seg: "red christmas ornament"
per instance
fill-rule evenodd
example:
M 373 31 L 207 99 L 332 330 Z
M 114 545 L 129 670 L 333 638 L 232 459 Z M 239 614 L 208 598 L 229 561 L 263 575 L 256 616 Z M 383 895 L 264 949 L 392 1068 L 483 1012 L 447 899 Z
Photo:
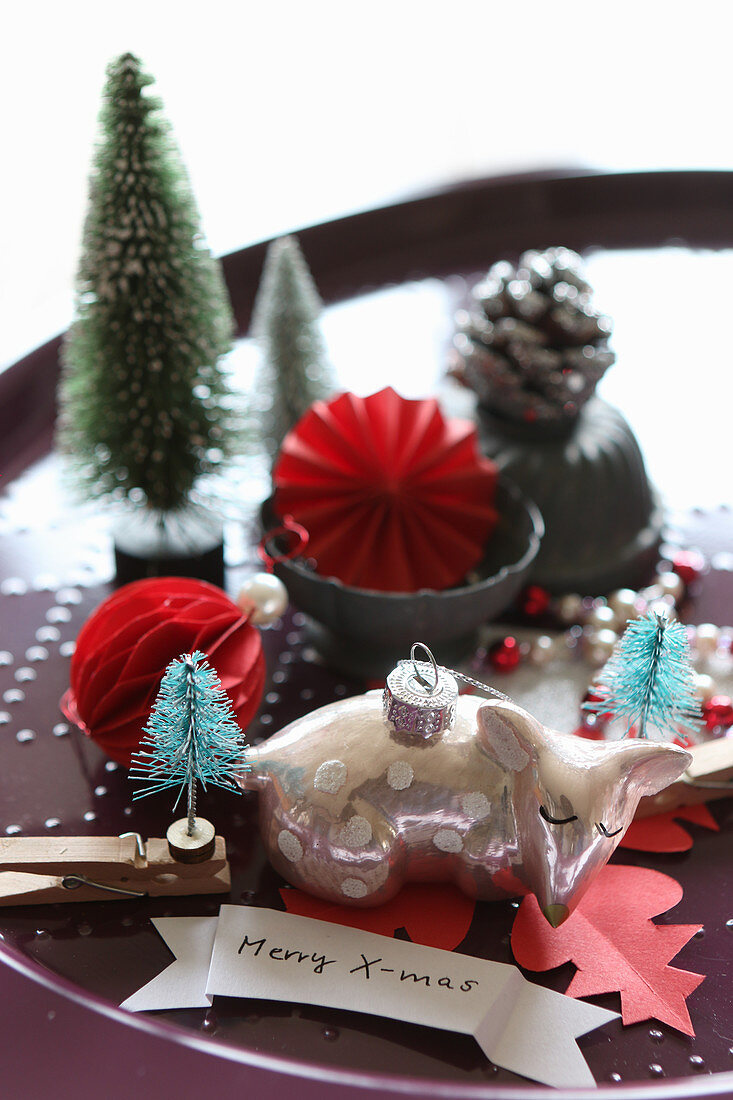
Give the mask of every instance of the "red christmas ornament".
M 537 618 L 545 614 L 549 607 L 551 600 L 551 594 L 539 585 L 529 585 L 521 594 L 519 600 L 519 606 L 522 612 L 527 616 L 531 618 Z
M 581 737 L 585 739 L 594 740 L 605 740 L 605 735 L 602 723 L 594 723 L 586 724 L 590 720 L 586 718 L 573 732 L 575 736 Z
M 259 633 L 223 591 L 210 584 L 196 580 L 172 577 L 141 580 L 122 587 L 96 609 L 80 630 L 71 664 L 70 687 L 61 701 L 62 710 L 113 759 L 129 767 L 131 754 L 137 750 L 147 718 L 166 666 L 183 652 L 204 651 L 231 699 L 236 717 L 243 729 L 249 724 L 260 702 L 265 680 L 265 665 Z
M 308 553 L 316 559 L 319 573 L 363 589 L 410 592 L 425 588 L 441 590 L 459 584 L 470 569 L 479 564 L 497 517 L 493 505 L 497 476 L 496 464 L 479 454 L 475 427 L 468 420 L 445 420 L 435 400 L 407 400 L 388 388 L 363 399 L 347 392 L 327 402 L 316 401 L 283 442 L 273 476 L 275 487 L 274 507 L 278 517 L 290 516 L 309 531 Z
M 717 728 L 729 729 L 733 723 L 733 701 L 726 695 L 717 695 L 701 706 L 706 726 L 711 731 Z
M 610 711 L 587 711 L 582 708 L 582 718 L 583 722 L 587 722 L 589 718 L 594 718 L 597 723 L 605 724 L 612 720 L 614 714 Z M 599 692 L 589 688 L 584 695 L 582 702 L 595 704 L 602 703 L 606 697 Z
M 705 559 L 701 553 L 697 551 L 680 551 L 672 557 L 672 569 L 680 578 L 687 587 L 700 577 L 705 568 Z
M 487 650 L 487 658 L 493 669 L 498 672 L 504 673 L 512 671 L 519 665 L 521 658 L 519 641 L 512 636 L 507 636 L 494 644 Z

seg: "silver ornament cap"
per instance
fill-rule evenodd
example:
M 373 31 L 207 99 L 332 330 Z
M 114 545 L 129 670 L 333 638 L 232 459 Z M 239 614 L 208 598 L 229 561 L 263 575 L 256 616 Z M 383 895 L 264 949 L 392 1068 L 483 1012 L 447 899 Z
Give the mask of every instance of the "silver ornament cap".
M 445 668 L 438 667 L 432 652 L 422 642 L 412 645 L 411 658 L 399 662 L 387 678 L 383 696 L 384 717 L 398 731 L 412 733 L 427 738 L 452 727 L 459 692 L 456 680 Z M 423 649 L 429 657 L 429 661 L 417 661 L 414 654 L 418 648 Z

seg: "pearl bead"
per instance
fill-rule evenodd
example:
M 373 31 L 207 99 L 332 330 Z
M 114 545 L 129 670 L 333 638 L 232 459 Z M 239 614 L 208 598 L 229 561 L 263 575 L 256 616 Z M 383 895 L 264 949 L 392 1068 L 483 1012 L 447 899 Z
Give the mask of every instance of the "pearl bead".
M 662 616 L 673 622 L 677 617 L 676 612 L 676 607 L 672 598 L 668 596 L 664 596 L 649 603 L 647 610 L 649 614 L 654 614 Z
M 599 605 L 592 610 L 587 617 L 586 623 L 589 627 L 599 629 L 609 628 L 612 629 L 616 626 L 617 618 L 611 607 L 606 605 Z
M 566 624 L 576 623 L 580 620 L 583 610 L 583 603 L 580 595 L 573 593 L 561 597 L 557 603 L 556 610 L 559 620 Z
M 665 594 L 663 588 L 658 582 L 640 590 L 639 596 L 649 604 L 650 604 L 662 598 Z
M 255 625 L 262 626 L 267 625 L 280 618 L 287 608 L 288 604 L 288 593 L 282 581 L 271 573 L 258 573 L 247 579 L 241 589 L 237 598 L 237 604 L 244 613 L 252 612 L 251 620 Z M 251 611 L 254 604 L 255 611 Z
M 699 656 L 705 658 L 713 656 L 717 650 L 720 638 L 720 630 L 716 625 L 709 623 L 699 624 L 695 629 L 695 647 Z
M 543 666 L 552 661 L 556 655 L 556 647 L 555 640 L 551 637 L 547 635 L 541 635 L 535 639 L 531 647 L 529 655 L 529 659 L 532 664 L 536 666 Z
M 663 595 L 670 596 L 677 602 L 682 596 L 684 591 L 684 584 L 680 576 L 673 572 L 662 572 L 657 577 L 657 584 L 662 590 Z
M 631 589 L 620 589 L 610 594 L 608 598 L 608 604 L 619 622 L 624 623 L 628 620 L 638 618 L 641 605 L 638 593 Z
M 710 675 L 703 673 L 696 673 L 694 676 L 694 684 L 695 694 L 702 703 L 708 702 L 716 693 L 717 689 L 714 680 Z
M 618 640 L 616 632 L 607 628 L 593 630 L 584 636 L 584 651 L 587 658 L 593 665 L 602 665 L 609 659 Z

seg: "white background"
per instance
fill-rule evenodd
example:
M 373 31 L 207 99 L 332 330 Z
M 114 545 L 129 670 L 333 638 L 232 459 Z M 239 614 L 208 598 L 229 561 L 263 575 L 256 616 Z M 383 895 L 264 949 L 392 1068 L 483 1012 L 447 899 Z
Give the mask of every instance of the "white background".
M 213 251 L 224 253 L 273 234 L 460 178 L 542 166 L 590 165 L 616 168 L 733 166 L 728 5 L 723 2 L 537 2 L 526 0 L 429 2 L 302 0 L 298 3 L 161 0 L 73 0 L 14 3 L 0 3 L 4 47 L 0 72 L 2 139 L 0 262 L 0 365 L 9 362 L 68 324 L 72 310 L 72 288 L 105 65 L 126 49 L 137 53 L 154 77 L 189 170 Z

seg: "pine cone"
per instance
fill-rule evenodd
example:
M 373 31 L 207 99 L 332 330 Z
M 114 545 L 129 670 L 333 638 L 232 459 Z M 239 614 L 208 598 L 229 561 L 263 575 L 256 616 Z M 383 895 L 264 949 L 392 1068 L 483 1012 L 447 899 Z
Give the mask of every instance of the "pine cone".
M 607 343 L 612 328 L 611 319 L 597 312 L 592 303 L 592 290 L 584 278 L 581 258 L 574 252 L 560 246 L 542 252 L 528 251 L 521 255 L 517 267 L 507 262 L 495 263 L 484 280 L 473 288 L 471 308 L 458 312 L 451 374 L 476 392 L 482 405 L 511 420 L 560 422 L 574 419 L 593 393 L 598 382 L 615 358 Z

